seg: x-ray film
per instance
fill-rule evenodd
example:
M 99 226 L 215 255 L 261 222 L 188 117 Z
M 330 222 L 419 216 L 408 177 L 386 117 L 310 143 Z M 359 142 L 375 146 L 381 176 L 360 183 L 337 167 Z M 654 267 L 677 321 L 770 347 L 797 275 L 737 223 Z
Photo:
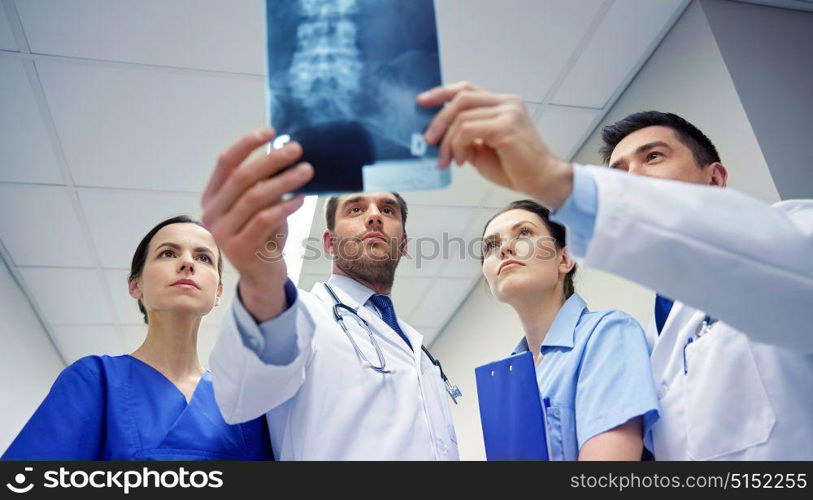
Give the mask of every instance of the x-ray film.
M 437 165 L 437 148 L 427 146 L 422 134 L 437 109 L 425 109 L 415 103 L 416 94 L 441 84 L 438 44 L 433 0 L 266 0 L 268 48 L 268 90 L 270 123 L 279 133 L 273 147 L 280 147 L 290 139 L 302 143 L 304 159 L 314 166 L 315 176 L 300 192 L 318 194 L 360 191 L 404 191 L 443 188 L 450 183 L 449 169 L 441 170 Z

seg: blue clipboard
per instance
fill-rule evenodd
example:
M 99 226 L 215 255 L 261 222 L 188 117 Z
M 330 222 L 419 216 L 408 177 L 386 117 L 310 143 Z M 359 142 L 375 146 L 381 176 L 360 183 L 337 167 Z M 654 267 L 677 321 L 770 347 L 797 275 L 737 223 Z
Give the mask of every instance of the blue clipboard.
M 526 460 L 549 461 L 549 447 L 545 423 L 546 419 L 545 410 L 542 405 L 536 378 L 536 372 L 531 352 L 526 351 L 476 368 L 475 372 L 482 427 L 485 445 L 487 460 L 491 461 L 510 460 Z

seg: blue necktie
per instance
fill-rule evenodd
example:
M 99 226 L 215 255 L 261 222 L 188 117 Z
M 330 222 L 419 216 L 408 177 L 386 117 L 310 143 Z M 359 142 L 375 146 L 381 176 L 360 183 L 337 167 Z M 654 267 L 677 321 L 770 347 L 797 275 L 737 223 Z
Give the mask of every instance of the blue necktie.
M 411 343 L 410 342 L 398 324 L 392 301 L 389 296 L 376 294 L 370 297 L 369 301 L 378 309 L 381 314 L 382 318 L 406 343 L 412 349 Z
M 673 300 L 658 294 L 655 301 L 655 317 L 657 332 L 660 336 L 661 332 L 674 302 Z

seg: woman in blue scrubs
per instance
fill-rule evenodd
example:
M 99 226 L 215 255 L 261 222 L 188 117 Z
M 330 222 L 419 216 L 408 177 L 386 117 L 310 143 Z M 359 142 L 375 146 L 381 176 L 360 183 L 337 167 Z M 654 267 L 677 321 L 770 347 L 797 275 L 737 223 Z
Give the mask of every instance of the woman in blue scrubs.
M 530 350 L 533 355 L 541 401 L 546 405 L 546 426 L 552 460 L 641 460 L 643 447 L 642 433 L 658 419 L 658 406 L 650 366 L 648 350 L 643 331 L 634 319 L 620 311 L 590 312 L 582 298 L 574 290 L 575 264 L 565 248 L 565 228 L 548 219 L 548 210 L 532 201 L 524 200 L 512 203 L 493 217 L 484 228 L 482 270 L 492 293 L 498 300 L 512 306 L 520 318 L 525 333 L 514 353 Z
M 197 354 L 197 333 L 202 318 L 218 303 L 222 290 L 222 258 L 211 234 L 198 223 L 183 215 L 159 223 L 143 238 L 133 257 L 129 285 L 130 295 L 136 300 L 148 326 L 145 342 L 130 356 L 86 356 L 67 367 L 59 376 L 45 399 L 2 457 L 3 460 L 272 460 L 270 442 L 264 417 L 238 425 L 228 425 L 223 419 L 216 404 L 210 374 L 201 367 Z

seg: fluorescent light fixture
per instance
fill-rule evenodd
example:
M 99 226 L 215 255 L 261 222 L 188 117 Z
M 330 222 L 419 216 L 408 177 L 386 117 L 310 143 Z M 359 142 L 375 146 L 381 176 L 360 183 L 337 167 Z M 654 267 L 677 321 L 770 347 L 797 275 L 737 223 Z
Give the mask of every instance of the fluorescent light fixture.
M 283 254 L 289 277 L 294 283 L 298 283 L 302 269 L 305 250 L 304 242 L 309 237 L 314 214 L 316 207 L 318 196 L 306 196 L 302 207 L 288 217 L 288 236 Z

